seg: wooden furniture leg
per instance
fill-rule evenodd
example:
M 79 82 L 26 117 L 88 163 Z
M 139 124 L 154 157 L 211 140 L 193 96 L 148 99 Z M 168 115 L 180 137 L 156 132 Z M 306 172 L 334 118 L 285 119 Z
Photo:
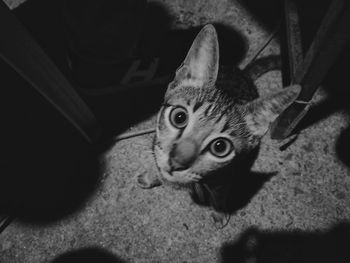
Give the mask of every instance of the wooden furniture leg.
M 28 32 L 11 12 L 4 2 L 0 0 L 0 33 L 1 37 L 0 44 L 0 57 L 27 81 L 65 117 L 80 133 L 84 138 L 90 142 L 95 141 L 98 137 L 99 127 L 93 114 L 73 88 L 69 82 L 52 61 L 44 52 Z
M 309 102 L 312 98 L 314 94 L 338 56 L 349 41 L 350 37 L 350 32 L 349 28 L 350 22 L 350 2 L 347 0 L 333 0 L 321 24 L 315 37 L 302 62 L 299 65 L 299 59 L 293 61 L 293 56 L 290 62 L 295 70 L 293 70 L 292 84 L 301 84 L 302 90 L 297 100 L 280 115 L 272 125 L 271 134 L 272 139 L 284 139 L 289 136 L 299 122 L 307 112 L 310 106 Z M 289 53 L 294 53 L 293 49 L 296 44 L 292 42 L 295 37 L 293 31 L 293 26 L 289 26 L 287 21 L 287 35 L 292 36 L 288 39 Z M 292 21 L 290 13 L 288 13 L 285 18 L 290 22 Z M 287 12 L 293 9 L 286 8 Z M 286 0 L 287 6 L 289 1 Z

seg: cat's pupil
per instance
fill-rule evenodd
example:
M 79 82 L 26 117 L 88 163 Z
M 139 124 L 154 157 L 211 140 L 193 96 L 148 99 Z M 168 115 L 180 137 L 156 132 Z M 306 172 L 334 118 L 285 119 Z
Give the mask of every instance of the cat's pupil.
M 222 140 L 219 140 L 215 142 L 214 146 L 214 150 L 219 153 L 221 153 L 225 151 L 227 146 L 226 147 L 226 143 Z
M 185 122 L 187 118 L 186 113 L 184 112 L 178 112 L 175 116 L 175 118 L 174 119 L 177 124 L 181 124 Z

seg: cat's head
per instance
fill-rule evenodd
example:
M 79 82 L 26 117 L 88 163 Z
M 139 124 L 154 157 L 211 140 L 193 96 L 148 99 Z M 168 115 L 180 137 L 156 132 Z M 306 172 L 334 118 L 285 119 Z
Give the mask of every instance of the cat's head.
M 168 85 L 163 104 L 157 117 L 157 128 L 154 149 L 155 157 L 163 178 L 171 182 L 183 184 L 197 182 L 230 164 L 237 156 L 252 149 L 258 145 L 262 137 L 268 130 L 270 123 L 275 120 L 282 111 L 294 101 L 301 89 L 297 86 L 289 87 L 267 97 L 257 99 L 244 105 L 236 105 L 233 99 L 221 89 L 218 89 L 215 85 L 218 73 L 219 61 L 219 49 L 216 31 L 212 25 L 207 25 L 199 33 L 193 43 L 184 61 L 176 72 L 175 79 Z

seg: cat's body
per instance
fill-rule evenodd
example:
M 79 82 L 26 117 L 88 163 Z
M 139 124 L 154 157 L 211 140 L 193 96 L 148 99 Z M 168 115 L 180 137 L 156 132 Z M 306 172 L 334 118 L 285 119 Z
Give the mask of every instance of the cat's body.
M 226 198 L 221 194 L 230 190 L 226 182 L 228 178 L 232 179 L 235 175 L 234 167 L 241 158 L 256 148 L 259 144 L 262 137 L 267 131 L 271 122 L 295 99 L 299 92 L 299 86 L 284 89 L 266 98 L 257 98 L 258 94 L 252 80 L 247 74 L 236 69 L 219 68 L 219 50 L 216 32 L 212 25 L 208 25 L 203 28 L 194 41 L 183 63 L 176 72 L 175 78 L 169 85 L 164 98 L 164 102 L 158 114 L 156 134 L 154 142 L 154 156 L 161 175 L 156 178 L 143 176 L 138 179 L 139 185 L 145 188 L 150 188 L 163 182 L 189 189 L 195 199 L 201 203 L 207 203 L 218 209 L 223 206 L 217 205 Z M 203 193 L 209 193 L 209 198 Z

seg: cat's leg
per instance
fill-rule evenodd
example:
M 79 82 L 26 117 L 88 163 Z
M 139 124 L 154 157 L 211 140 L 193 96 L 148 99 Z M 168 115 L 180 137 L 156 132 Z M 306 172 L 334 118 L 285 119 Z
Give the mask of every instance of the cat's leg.
M 155 175 L 152 173 L 143 172 L 137 176 L 136 181 L 138 186 L 144 189 L 148 189 L 159 186 L 162 184 L 157 175 Z
M 226 188 L 222 186 L 213 186 L 209 184 L 193 183 L 189 191 L 193 201 L 198 204 L 211 207 L 212 211 L 210 217 L 212 223 L 216 229 L 222 229 L 228 224 L 230 217 L 229 213 L 222 212 L 227 210 L 226 207 Z
M 216 229 L 221 229 L 225 227 L 229 222 L 230 218 L 230 214 L 226 211 L 228 211 L 227 207 L 228 197 L 229 190 L 230 188 L 226 186 L 221 186 L 211 190 L 211 206 L 213 210 L 211 214 L 211 220 L 213 224 Z

